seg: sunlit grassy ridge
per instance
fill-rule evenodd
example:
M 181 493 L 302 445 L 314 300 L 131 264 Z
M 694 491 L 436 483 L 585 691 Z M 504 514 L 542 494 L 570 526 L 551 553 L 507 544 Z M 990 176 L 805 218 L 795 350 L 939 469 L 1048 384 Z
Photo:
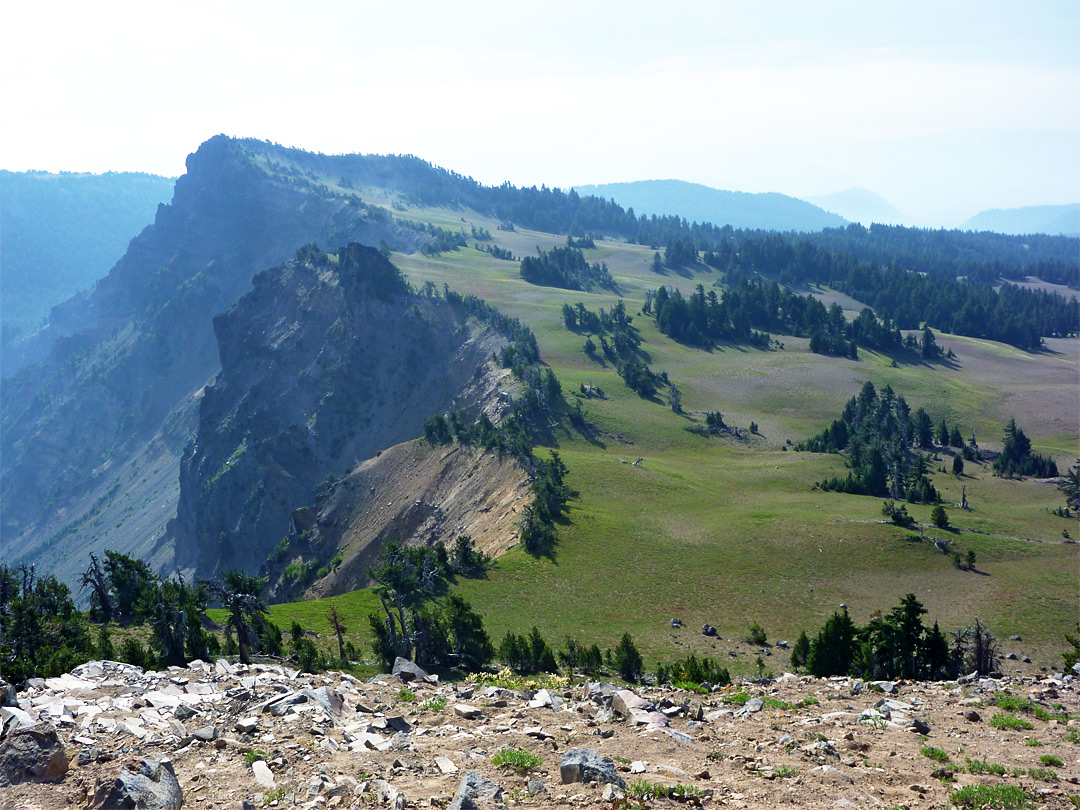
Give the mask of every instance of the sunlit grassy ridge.
M 793 639 L 800 629 L 814 630 L 842 602 L 860 624 L 875 609 L 887 610 L 911 590 L 948 632 L 980 616 L 1000 638 L 1020 632 L 1035 663 L 1058 664 L 1063 631 L 1076 620 L 1078 546 L 1063 543 L 1062 529 L 1078 534 L 1077 523 L 1050 514 L 1063 500 L 1053 484 L 994 479 L 987 465 L 970 465 L 963 479 L 938 471 L 932 478 L 949 507 L 959 502 L 964 484 L 974 511 L 948 510 L 956 533 L 932 529 L 927 505 L 907 507 L 929 539 L 913 542 L 901 528 L 881 523 L 880 499 L 819 492 L 813 483 L 845 471 L 841 457 L 790 452 L 781 448 L 821 431 L 865 381 L 891 386 L 911 404 L 978 434 L 980 446 L 997 446 L 1004 421 L 1012 414 L 1027 429 L 1038 449 L 1055 453 L 1063 470 L 1079 454 L 1075 341 L 1055 341 L 1055 351 L 1036 356 L 993 342 L 939 335 L 958 355 L 956 366 L 902 362 L 862 349 L 859 362 L 810 354 L 806 339 L 778 336 L 784 349 L 723 346 L 705 350 L 683 346 L 659 333 L 650 319 L 639 314 L 645 291 L 666 283 L 690 292 L 698 282 L 709 288 L 720 276 L 703 268 L 660 276 L 650 271 L 652 248 L 601 241 L 586 259 L 607 262 L 643 339 L 650 366 L 679 383 L 686 415 L 672 413 L 664 390 L 651 402 L 631 393 L 613 369 L 590 360 L 580 351 L 585 337 L 564 329 L 560 309 L 563 302 L 609 307 L 618 296 L 536 287 L 519 279 L 517 262 L 498 260 L 471 247 L 433 257 L 393 254 L 414 285 L 430 281 L 485 298 L 504 312 L 523 319 L 537 335 L 544 360 L 556 370 L 568 397 L 583 383 L 601 386 L 610 398 L 581 403 L 599 434 L 592 443 L 562 427 L 555 429 L 558 448 L 570 470 L 569 482 L 578 492 L 551 558 L 533 559 L 517 547 L 499 559 L 485 580 L 462 580 L 456 587 L 482 614 L 493 639 L 536 625 L 556 645 L 567 635 L 613 647 L 623 631 L 631 632 L 649 663 L 693 651 L 716 655 L 718 648 L 695 631 L 707 621 L 727 637 L 739 637 L 753 620 L 762 623 L 771 638 Z M 488 227 L 497 244 L 519 257 L 565 243 L 566 238 L 526 231 L 501 232 L 494 221 L 459 211 L 394 213 L 449 228 Z M 685 430 L 714 409 L 743 429 L 755 420 L 761 432 L 745 441 L 700 436 Z M 317 602 L 274 606 L 273 617 L 326 633 L 325 605 Z M 360 643 L 368 632 L 361 616 L 378 605 L 368 592 L 336 597 L 349 615 L 350 634 Z M 976 552 L 976 571 L 959 570 L 929 540 L 948 537 L 959 552 Z M 678 636 L 689 647 L 673 647 L 669 618 L 680 617 L 690 630 Z M 732 661 L 733 671 L 750 670 L 748 658 Z M 787 662 L 784 654 L 769 666 L 779 669 Z

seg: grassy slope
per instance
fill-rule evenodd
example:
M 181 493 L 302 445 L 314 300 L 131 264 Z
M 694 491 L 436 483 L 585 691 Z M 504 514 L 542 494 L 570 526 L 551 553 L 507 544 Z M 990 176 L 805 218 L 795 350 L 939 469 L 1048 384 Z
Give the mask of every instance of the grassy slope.
M 782 338 L 785 349 L 766 351 L 728 345 L 709 352 L 683 347 L 658 333 L 646 317 L 636 316 L 654 371 L 665 370 L 680 386 L 688 416 L 674 415 L 663 397 L 650 403 L 629 391 L 615 373 L 580 354 L 583 337 L 564 330 L 559 309 L 564 301 L 609 307 L 616 295 L 580 293 L 528 285 L 518 278 L 518 263 L 501 261 L 469 248 L 432 258 L 398 255 L 393 257 L 416 285 L 428 280 L 483 297 L 529 324 L 568 394 L 585 381 L 602 386 L 611 399 L 583 404 L 603 435 L 600 447 L 564 431 L 558 443 L 580 497 L 574 502 L 553 559 L 534 559 L 515 548 L 502 557 L 486 581 L 464 581 L 457 587 L 481 612 L 493 638 L 537 624 L 553 643 L 569 632 L 583 641 L 612 646 L 624 630 L 632 633 L 650 662 L 695 650 L 715 654 L 728 649 L 687 630 L 677 637 L 688 646 L 675 646 L 668 619 L 678 615 L 691 629 L 709 621 L 725 636 L 740 636 L 750 621 L 762 622 L 771 638 L 793 638 L 800 628 L 814 629 L 843 601 L 861 624 L 873 610 L 891 608 L 905 592 L 914 591 L 947 631 L 981 616 L 1002 639 L 1018 632 L 1036 664 L 1058 664 L 1063 631 L 1076 622 L 1077 546 L 1062 543 L 1062 528 L 1077 532 L 1076 523 L 1049 514 L 1062 500 L 1052 484 L 1003 481 L 972 465 L 962 482 L 942 473 L 934 481 L 949 503 L 958 503 L 963 482 L 975 511 L 949 510 L 954 525 L 981 533 L 928 531 L 929 536 L 952 536 L 959 551 L 975 550 L 978 572 L 959 571 L 928 542 L 908 542 L 896 527 L 880 525 L 879 500 L 813 491 L 812 482 L 844 470 L 840 457 L 782 452 L 781 445 L 813 435 L 831 420 L 863 382 L 889 383 L 914 406 L 977 430 L 981 446 L 995 446 L 1004 420 L 1014 414 L 1039 446 L 1068 464 L 1080 453 L 1075 409 L 1076 341 L 1057 342 L 1054 353 L 1028 355 L 999 344 L 942 336 L 940 342 L 960 355 L 957 367 L 910 364 L 891 369 L 889 358 L 864 351 L 860 362 L 810 355 L 805 339 Z M 648 269 L 653 250 L 605 241 L 586 253 L 588 260 L 607 262 L 632 313 L 637 313 L 645 291 L 664 283 L 690 291 L 697 282 L 709 287 L 717 275 L 706 270 L 658 277 Z M 721 410 L 729 422 L 746 428 L 755 419 L 763 434 L 747 443 L 702 438 L 683 430 L 706 410 Z M 469 223 L 490 228 L 496 243 L 520 256 L 565 242 L 562 238 L 524 231 L 498 232 L 496 222 L 466 214 Z M 275 606 L 274 616 L 325 632 L 324 606 L 312 603 Z M 344 595 L 352 631 L 364 630 L 359 614 L 375 604 L 369 594 Z M 468 230 L 455 210 L 394 214 Z M 1000 381 L 1014 379 L 1009 363 L 1023 363 L 1024 382 L 1003 398 Z M 743 649 L 733 668 L 749 672 L 752 654 Z M 918 521 L 929 524 L 929 507 L 908 508 Z M 1042 408 L 1048 397 L 1060 407 Z M 642 457 L 641 468 L 624 463 Z

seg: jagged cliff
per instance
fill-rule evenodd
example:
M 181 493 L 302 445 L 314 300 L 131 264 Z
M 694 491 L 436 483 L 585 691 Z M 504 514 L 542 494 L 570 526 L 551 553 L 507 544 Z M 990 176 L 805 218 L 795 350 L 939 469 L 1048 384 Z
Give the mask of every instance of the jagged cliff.
M 181 464 L 181 493 L 174 538 L 181 563 L 205 574 L 228 567 L 255 568 L 289 531 L 292 510 L 314 502 L 316 486 L 387 447 L 421 435 L 425 418 L 454 406 L 473 411 L 496 402 L 496 385 L 505 372 L 487 361 L 508 342 L 504 336 L 446 299 L 411 292 L 398 270 L 376 249 L 353 243 L 331 256 L 307 247 L 292 260 L 255 276 L 254 289 L 213 322 L 219 343 L 222 371 L 200 402 L 198 430 Z
M 30 362 L 3 383 L 0 485 L 0 557 L 10 562 L 35 561 L 66 579 L 85 563 L 87 550 L 108 547 L 152 557 L 159 566 L 172 562 L 168 546 L 154 547 L 177 502 L 179 457 L 194 426 L 198 395 L 220 367 L 212 320 L 248 290 L 253 273 L 283 261 L 304 243 L 385 242 L 394 249 L 411 252 L 424 242 L 425 235 L 397 223 L 385 210 L 364 205 L 355 197 L 312 181 L 296 169 L 269 160 L 276 147 L 217 136 L 188 158 L 187 173 L 177 181 L 172 204 L 159 207 L 155 221 L 136 238 L 108 276 L 90 290 L 53 309 L 48 326 L 22 345 L 22 354 L 4 353 L 5 370 Z

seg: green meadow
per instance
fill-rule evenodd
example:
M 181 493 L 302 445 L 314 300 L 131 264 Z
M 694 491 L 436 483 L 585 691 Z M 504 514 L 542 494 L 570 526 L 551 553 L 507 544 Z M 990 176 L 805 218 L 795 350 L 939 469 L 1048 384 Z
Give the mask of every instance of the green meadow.
M 880 499 L 817 491 L 815 481 L 845 473 L 840 456 L 795 453 L 790 446 L 825 428 L 866 381 L 891 386 L 915 406 L 977 435 L 981 448 L 999 447 L 1003 423 L 1013 415 L 1041 452 L 1053 453 L 1062 471 L 1080 456 L 1077 341 L 1056 341 L 1051 351 L 1033 355 L 999 344 L 939 334 L 939 344 L 956 352 L 956 363 L 931 365 L 861 350 L 859 361 L 810 354 L 807 340 L 776 335 L 784 347 L 765 350 L 728 344 L 707 350 L 683 346 L 662 335 L 640 310 L 645 291 L 664 284 L 690 291 L 699 283 L 709 289 L 720 275 L 703 267 L 681 274 L 651 272 L 652 248 L 605 241 L 584 253 L 589 262 L 606 261 L 620 289 L 585 293 L 534 286 L 520 280 L 517 261 L 502 261 L 470 247 L 432 257 L 396 254 L 391 257 L 417 286 L 427 281 L 480 297 L 526 322 L 537 335 L 544 361 L 556 371 L 569 402 L 582 384 L 599 385 L 609 399 L 579 399 L 597 433 L 590 441 L 562 426 L 555 429 L 555 445 L 570 469 L 569 482 L 576 491 L 552 556 L 534 559 L 517 546 L 497 560 L 485 579 L 459 581 L 454 587 L 481 612 L 495 644 L 507 631 L 526 632 L 535 624 L 556 647 L 567 637 L 613 647 L 622 633 L 630 631 L 649 665 L 689 653 L 722 655 L 733 671 L 751 673 L 756 652 L 740 641 L 751 622 L 759 622 L 772 640 L 793 640 L 801 628 L 813 632 L 843 602 L 860 625 L 913 591 L 947 632 L 981 618 L 1001 640 L 1018 633 L 1035 665 L 1060 665 L 1065 632 L 1076 626 L 1080 601 L 1080 555 L 1065 533 L 1080 535 L 1080 523 L 1051 514 L 1064 500 L 1054 484 L 1000 479 L 984 464 L 968 463 L 965 477 L 955 478 L 947 456 L 931 464 L 954 530 L 933 529 L 927 506 L 908 505 L 919 526 L 911 531 L 882 523 Z M 665 372 L 681 389 L 684 415 L 672 412 L 665 390 L 650 401 L 630 391 L 612 368 L 589 359 L 581 351 L 585 336 L 565 330 L 560 312 L 563 302 L 609 307 L 622 295 L 654 372 Z M 461 211 L 413 211 L 393 215 L 452 228 L 487 227 L 496 243 L 518 257 L 565 243 L 565 238 L 528 231 L 499 232 L 497 222 Z M 367 645 L 366 615 L 379 604 L 369 591 L 336 596 L 354 643 Z M 324 601 L 272 606 L 272 616 L 285 628 L 294 619 L 315 632 L 329 632 Z M 760 432 L 745 439 L 703 437 L 685 429 L 703 421 L 705 411 L 722 411 L 728 424 L 747 429 L 755 421 Z M 950 540 L 959 553 L 976 552 L 975 570 L 961 570 L 933 546 L 935 537 Z M 708 640 L 697 631 L 706 622 L 716 626 L 724 640 Z M 765 662 L 775 672 L 788 665 L 783 651 Z M 964 486 L 973 510 L 955 509 Z M 678 617 L 686 626 L 675 632 L 668 620 Z

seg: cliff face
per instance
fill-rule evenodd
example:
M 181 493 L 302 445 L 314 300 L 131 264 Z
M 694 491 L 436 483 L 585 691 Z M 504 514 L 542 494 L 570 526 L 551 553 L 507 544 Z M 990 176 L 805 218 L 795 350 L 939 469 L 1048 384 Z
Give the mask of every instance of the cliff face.
M 106 547 L 150 555 L 167 519 L 176 513 L 178 459 L 193 428 L 198 394 L 220 367 L 212 317 L 227 310 L 248 288 L 254 272 L 282 262 L 304 243 L 385 242 L 396 250 L 412 251 L 424 237 L 416 231 L 400 228 L 384 210 L 365 207 L 358 200 L 270 164 L 271 145 L 239 142 L 219 135 L 188 158 L 187 173 L 177 181 L 172 204 L 160 206 L 154 223 L 132 241 L 126 254 L 94 289 L 54 308 L 47 327 L 25 343 L 20 358 L 5 352 L 4 365 L 9 370 L 32 358 L 45 358 L 5 379 L 2 409 L 0 488 L 0 557 L 10 562 L 35 561 L 67 579 L 85 563 L 87 550 Z M 168 548 L 154 558 L 160 566 L 170 562 Z
M 294 259 L 254 277 L 254 289 L 213 322 L 220 346 L 221 372 L 201 400 L 197 432 L 181 463 L 181 494 L 174 536 L 181 562 L 205 574 L 232 567 L 255 569 L 289 530 L 292 510 L 314 502 L 318 484 L 385 448 L 421 435 L 424 419 L 453 405 L 464 405 L 491 394 L 489 359 L 506 339 L 445 300 L 411 293 L 394 266 L 374 248 L 351 244 L 332 257 L 307 248 Z

